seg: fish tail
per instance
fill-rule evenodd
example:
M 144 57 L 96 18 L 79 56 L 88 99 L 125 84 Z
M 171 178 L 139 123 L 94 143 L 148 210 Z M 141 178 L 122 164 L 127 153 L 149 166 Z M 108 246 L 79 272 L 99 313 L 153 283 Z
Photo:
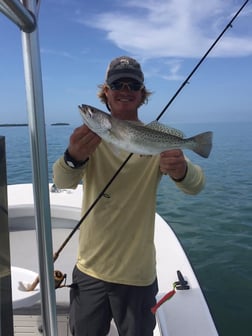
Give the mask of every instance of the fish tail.
M 210 154 L 212 147 L 212 142 L 213 132 L 209 131 L 197 135 L 191 138 L 192 141 L 193 139 L 194 145 L 192 149 L 192 150 L 199 155 L 207 159 Z

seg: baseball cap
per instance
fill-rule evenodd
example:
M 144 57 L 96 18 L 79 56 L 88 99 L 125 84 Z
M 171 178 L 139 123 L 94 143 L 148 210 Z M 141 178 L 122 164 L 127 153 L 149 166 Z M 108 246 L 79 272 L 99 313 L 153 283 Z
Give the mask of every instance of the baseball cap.
M 119 79 L 124 78 L 131 78 L 138 81 L 138 82 L 143 83 L 144 81 L 144 76 L 139 63 L 134 59 L 130 57 L 126 56 L 122 56 L 116 58 L 111 61 L 107 69 L 106 76 L 106 81 L 109 85 Z

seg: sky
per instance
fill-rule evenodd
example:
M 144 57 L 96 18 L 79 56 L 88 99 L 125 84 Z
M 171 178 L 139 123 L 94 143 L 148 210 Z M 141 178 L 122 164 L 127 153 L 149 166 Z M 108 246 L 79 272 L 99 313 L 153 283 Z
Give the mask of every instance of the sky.
M 67 122 L 79 126 L 82 122 L 77 106 L 83 103 L 95 106 L 106 111 L 106 107 L 97 99 L 98 85 L 104 83 L 106 68 L 112 59 L 119 56 L 126 55 L 136 58 L 141 64 L 145 77 L 145 86 L 153 92 L 147 105 L 143 105 L 139 110 L 140 117 L 145 123 L 155 119 L 174 95 L 202 57 L 245 1 L 241 0 L 154 0 L 95 0 L 91 1 L 77 0 L 42 0 L 39 8 L 38 27 L 42 71 L 45 118 L 47 124 L 58 122 Z M 252 1 L 249 2 L 206 59 L 183 88 L 159 121 L 168 124 L 184 123 L 247 122 L 252 120 Z M 0 12 L 0 123 L 22 123 L 28 120 L 26 105 L 21 35 L 20 29 Z

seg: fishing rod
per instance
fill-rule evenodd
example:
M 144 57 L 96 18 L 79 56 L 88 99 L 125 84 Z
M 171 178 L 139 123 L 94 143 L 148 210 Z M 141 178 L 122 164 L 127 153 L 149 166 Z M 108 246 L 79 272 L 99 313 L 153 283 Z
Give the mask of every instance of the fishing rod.
M 85 220 L 96 205 L 102 197 L 106 195 L 107 190 L 128 162 L 133 155 L 131 152 L 128 156 L 111 178 L 85 213 L 81 218 L 65 240 L 57 251 L 53 254 L 53 261 L 55 262 L 59 256 L 61 252 L 81 225 Z M 186 84 L 188 84 L 190 79 L 212 50 L 219 41 L 223 35 L 224 35 L 228 28 L 232 28 L 232 24 L 249 1 L 250 0 L 246 0 L 229 22 L 207 51 L 196 65 L 194 68 L 175 93 L 170 100 L 165 106 L 161 112 L 156 119 L 158 121 L 162 117 L 165 112 L 182 90 Z M 39 282 L 38 276 L 34 281 L 34 282 L 26 287 L 26 290 L 30 291 L 35 289 L 35 288 Z M 59 286 L 55 287 L 58 288 Z

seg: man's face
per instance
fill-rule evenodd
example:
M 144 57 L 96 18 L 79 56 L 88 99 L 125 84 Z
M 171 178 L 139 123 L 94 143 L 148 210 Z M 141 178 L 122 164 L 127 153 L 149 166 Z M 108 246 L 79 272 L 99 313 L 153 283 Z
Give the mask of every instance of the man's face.
M 131 120 L 135 120 L 137 115 L 137 108 L 141 105 L 143 94 L 143 85 L 137 81 L 127 78 L 123 78 L 116 81 L 110 85 L 106 86 L 104 91 L 107 98 L 108 104 L 110 107 L 112 115 L 120 119 Z

